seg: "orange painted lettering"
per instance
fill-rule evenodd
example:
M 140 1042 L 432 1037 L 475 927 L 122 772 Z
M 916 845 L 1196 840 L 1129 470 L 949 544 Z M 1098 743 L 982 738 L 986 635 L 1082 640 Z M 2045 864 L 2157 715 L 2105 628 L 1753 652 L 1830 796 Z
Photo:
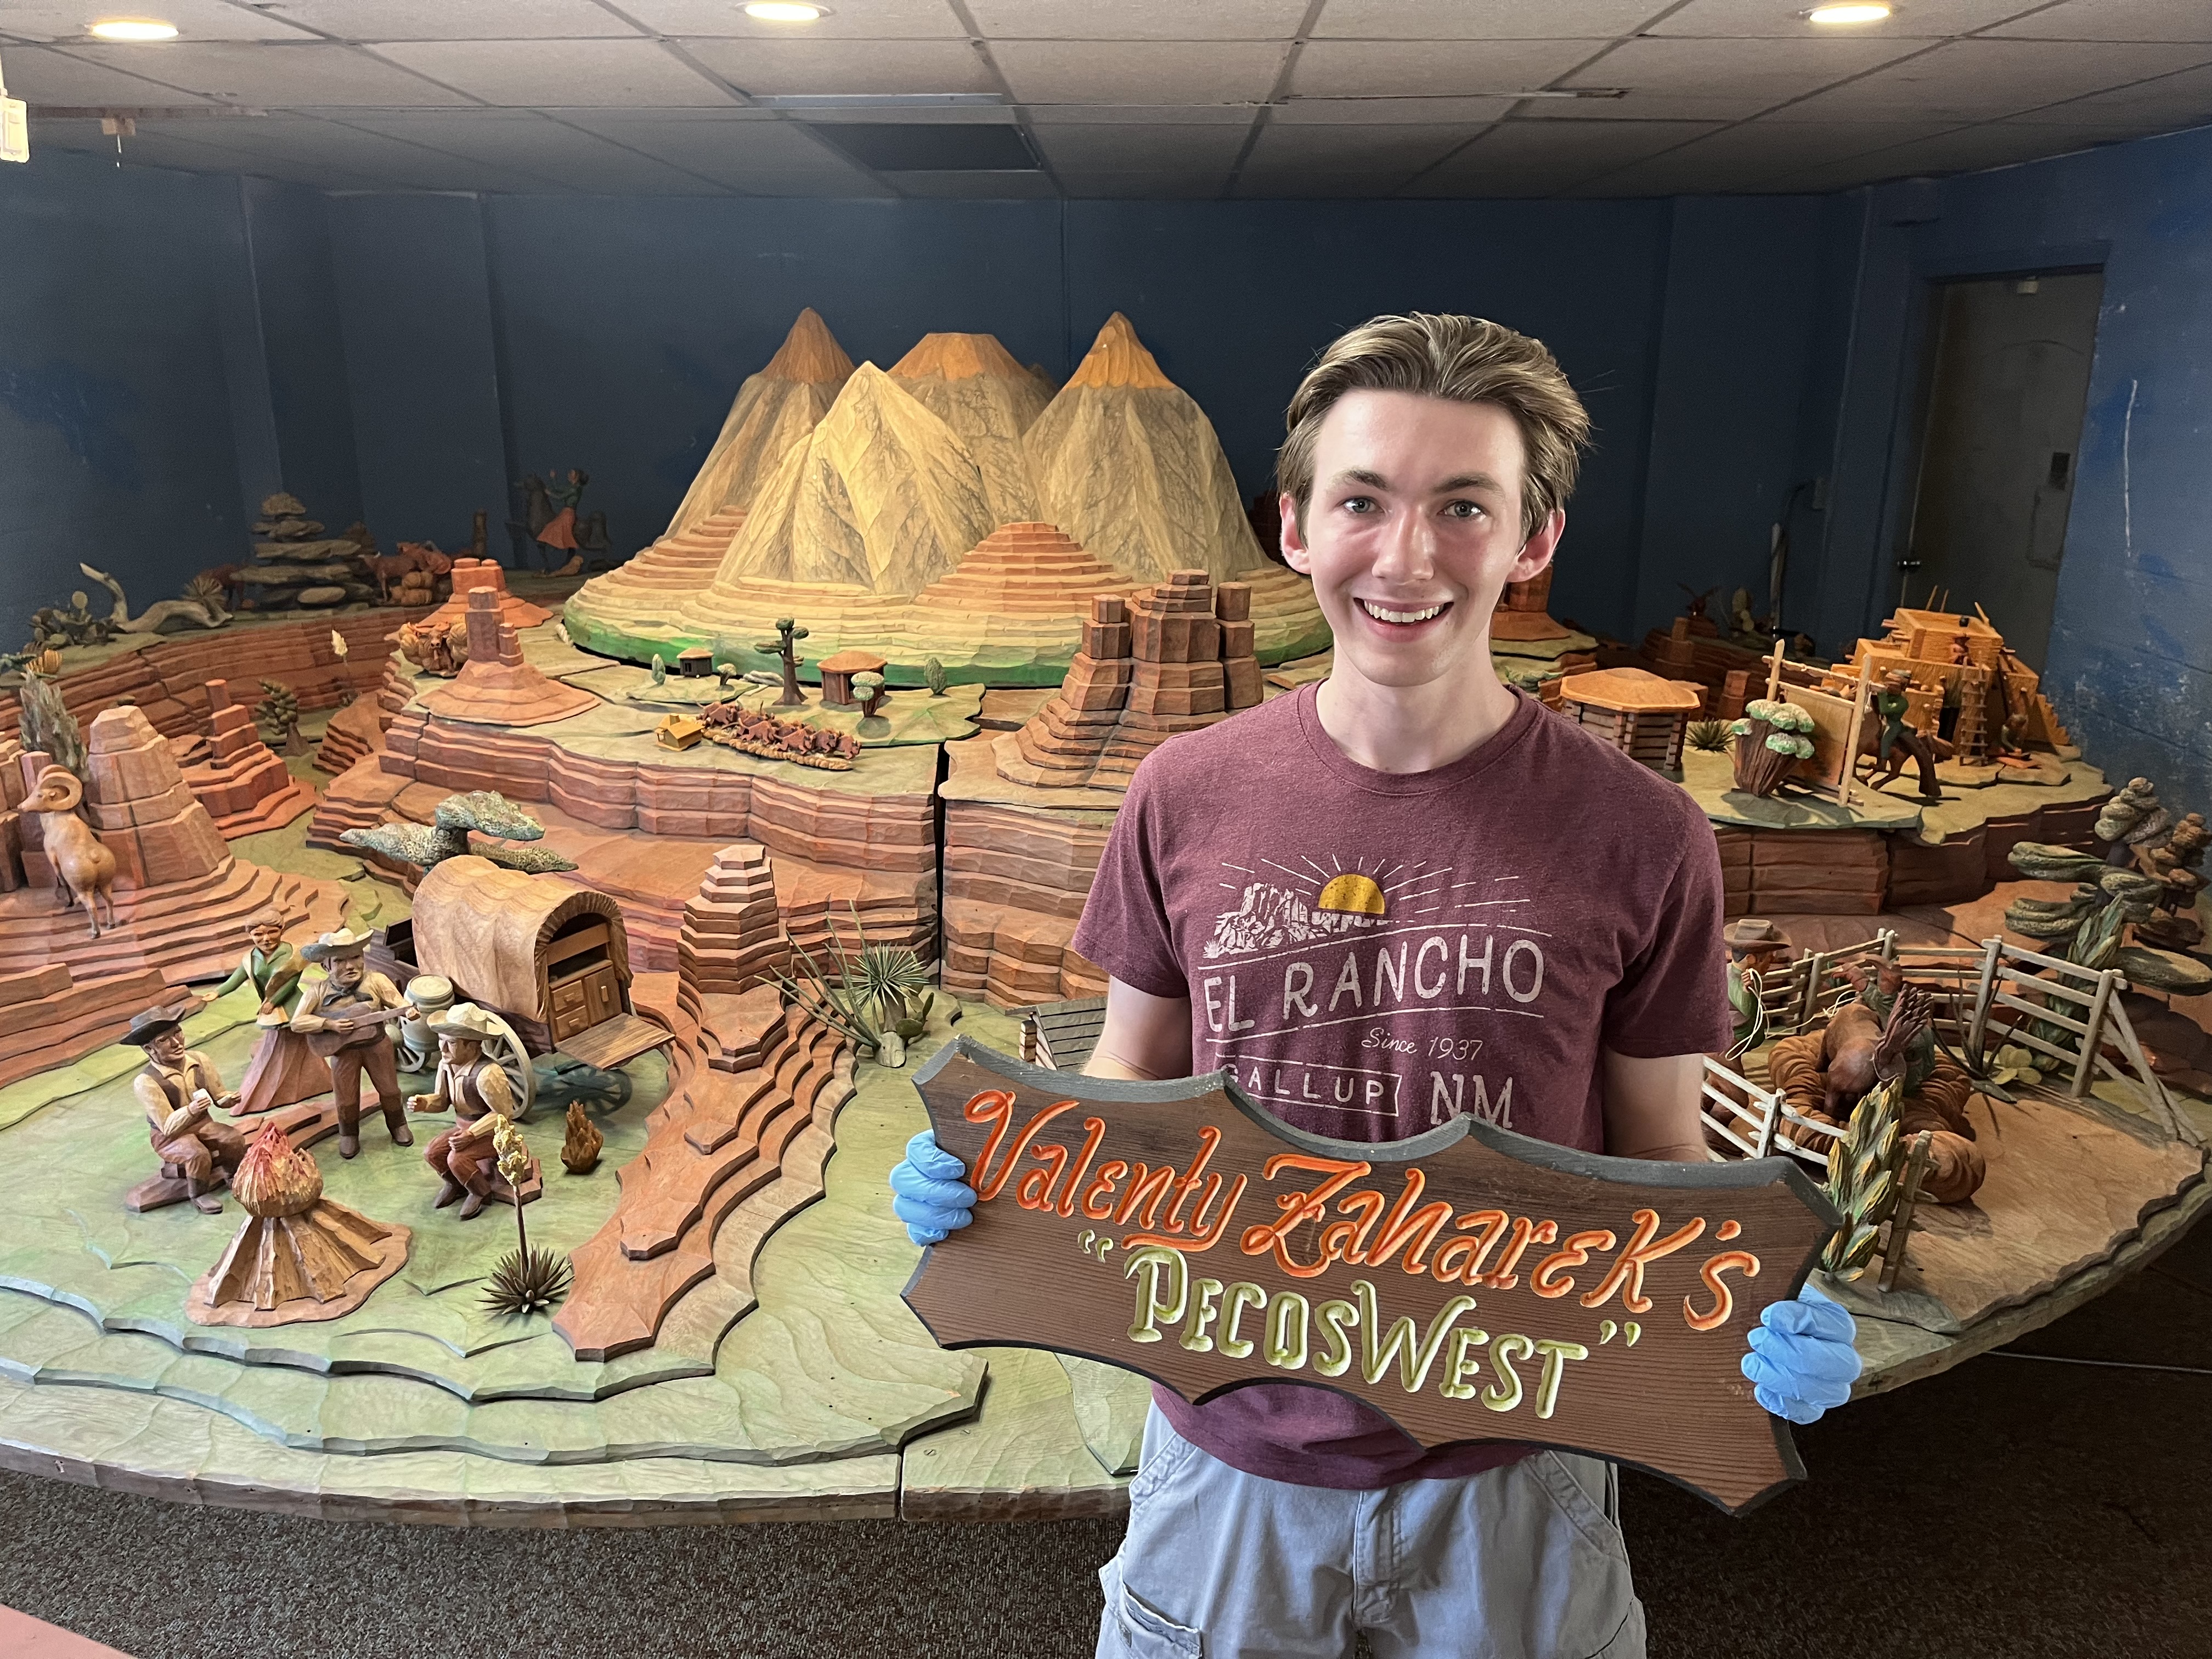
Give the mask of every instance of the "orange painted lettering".
M 1483 1261 L 1505 1230 L 1508 1216 L 1503 1210 L 1488 1209 L 1468 1212 L 1456 1218 L 1455 1227 L 1462 1231 L 1480 1225 L 1484 1230 L 1480 1239 L 1455 1238 L 1446 1243 L 1439 1251 L 1431 1273 L 1439 1282 L 1450 1283 L 1455 1276 L 1467 1284 L 1476 1282 L 1481 1273 Z
M 1075 1194 L 1103 1139 L 1106 1127 L 1102 1119 L 1093 1116 L 1085 1120 L 1086 1139 L 1079 1159 L 1072 1175 L 1062 1188 L 1055 1209 L 1061 1217 L 1071 1217 L 1074 1212 Z
M 1706 1223 L 1697 1217 L 1662 1239 L 1654 1240 L 1661 1220 L 1656 1212 L 1645 1207 L 1632 1212 L 1636 1230 L 1599 1285 L 1579 1298 L 1584 1306 L 1595 1308 L 1602 1304 L 1620 1288 L 1624 1307 L 1627 1311 L 1638 1314 L 1649 1312 L 1654 1304 L 1643 1292 L 1644 1267 L 1694 1241 L 1703 1234 Z
M 1519 1280 L 1514 1268 L 1530 1243 L 1549 1244 L 1557 1239 L 1557 1223 L 1548 1219 L 1532 1224 L 1526 1218 L 1515 1218 L 1506 1249 L 1495 1268 L 1475 1281 L 1501 1291 L 1511 1289 Z
M 1609 1230 L 1595 1230 L 1572 1234 L 1558 1251 L 1544 1258 L 1529 1277 L 1529 1288 L 1539 1297 L 1556 1298 L 1572 1291 L 1574 1280 L 1571 1277 L 1560 1279 L 1554 1276 L 1560 1271 L 1586 1264 L 1591 1251 L 1612 1248 L 1616 1236 Z
M 1730 1269 L 1741 1270 L 1747 1277 L 1757 1277 L 1760 1265 L 1757 1256 L 1745 1250 L 1719 1252 L 1706 1261 L 1700 1268 L 1700 1279 L 1717 1297 L 1711 1311 L 1701 1315 L 1694 1310 L 1690 1296 L 1684 1298 L 1683 1310 L 1686 1321 L 1693 1330 L 1706 1331 L 1718 1328 L 1729 1318 L 1733 1307 L 1732 1291 L 1720 1276 Z
M 1109 1219 L 1114 1212 L 1113 1191 L 1115 1183 L 1128 1173 L 1129 1166 L 1124 1160 L 1112 1159 L 1102 1164 L 1085 1191 L 1079 1207 L 1085 1217 L 1096 1220 Z M 1103 1205 L 1097 1201 L 1104 1199 Z
M 1373 1166 L 1364 1161 L 1340 1160 L 1304 1154 L 1282 1153 L 1272 1156 L 1262 1168 L 1263 1179 L 1273 1181 L 1285 1169 L 1307 1170 L 1327 1177 L 1310 1189 L 1277 1194 L 1275 1201 L 1284 1214 L 1273 1224 L 1256 1224 L 1242 1233 L 1239 1246 L 1243 1254 L 1257 1255 L 1272 1252 L 1284 1272 L 1298 1278 L 1316 1277 L 1329 1265 L 1325 1255 L 1311 1263 L 1299 1263 L 1290 1254 L 1288 1237 L 1308 1220 L 1320 1220 L 1325 1214 L 1328 1203 L 1343 1188 L 1369 1173 Z
M 1036 1133 L 1053 1119 L 1079 1104 L 1074 1099 L 1060 1102 L 1039 1112 L 1022 1130 L 1018 1137 L 1008 1137 L 1006 1131 L 1012 1121 L 1015 1096 L 1009 1091 L 980 1091 L 963 1109 L 968 1121 L 994 1124 L 976 1164 L 974 1181 L 980 1201 L 995 1198 L 1012 1174 L 1016 1161 Z M 1003 1146 L 1005 1151 L 995 1175 L 990 1171 L 991 1162 Z
M 1404 1191 L 1383 1223 L 1372 1247 L 1364 1255 L 1348 1258 L 1380 1267 L 1403 1246 L 1406 1251 L 1401 1269 L 1411 1275 L 1427 1271 L 1424 1255 L 1452 1218 L 1449 1203 L 1438 1200 L 1416 1208 L 1416 1201 L 1424 1189 L 1425 1176 L 1418 1167 L 1407 1170 Z

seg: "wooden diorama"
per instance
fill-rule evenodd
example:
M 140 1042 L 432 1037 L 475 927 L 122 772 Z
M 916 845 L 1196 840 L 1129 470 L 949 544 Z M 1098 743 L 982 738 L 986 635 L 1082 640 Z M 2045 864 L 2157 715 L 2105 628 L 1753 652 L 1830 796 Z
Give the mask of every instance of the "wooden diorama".
M 1750 1399 L 1738 1365 L 1763 1307 L 1795 1294 L 1837 1223 L 1834 1210 L 1790 1161 L 1679 1166 L 1601 1158 L 1528 1139 L 1462 1115 L 1415 1138 L 1378 1146 L 1291 1132 L 1251 1103 L 1228 1073 L 1153 1085 L 1077 1077 L 1013 1062 L 960 1037 L 915 1078 L 940 1146 L 963 1159 L 979 1198 L 973 1222 L 925 1254 L 904 1297 L 949 1346 L 1018 1342 L 1140 1370 L 1195 1402 L 1257 1382 L 1333 1387 L 1374 1407 L 1425 1446 L 1475 1440 L 1534 1441 L 1630 1462 L 1673 1477 L 1737 1513 L 1802 1475 L 1784 1425 Z
M 480 544 L 442 568 L 348 563 L 379 599 L 226 615 L 50 606 L 0 701 L 0 1145 L 17 1176 L 0 1244 L 0 1462 L 151 1492 L 339 1516 L 558 1524 L 899 1515 L 941 1518 L 1112 1513 L 1121 1503 L 1162 1355 L 1194 1391 L 1238 1381 L 1218 1339 L 1261 1336 L 1287 1281 L 1187 1263 L 1182 1318 L 1143 1355 L 940 1346 L 899 1297 L 916 1259 L 878 1184 L 924 1116 L 904 1073 L 841 1027 L 900 1037 L 922 1066 L 955 1033 L 1073 1073 L 1099 1035 L 1105 976 L 1069 945 L 1131 775 L 1152 747 L 1324 677 L 1326 635 L 1304 581 L 1261 556 L 1210 426 L 1116 317 L 1060 386 L 980 335 L 932 334 L 888 369 L 852 363 L 811 313 L 750 379 L 664 538 L 588 583 L 503 568 Z M 1552 622 L 1545 580 L 1506 592 L 1490 623 L 1499 672 L 1667 771 L 1715 825 L 1729 916 L 1768 922 L 1737 966 L 1747 1043 L 1706 1073 L 1714 1156 L 1788 1159 L 1844 1217 L 1817 1273 L 1860 1313 L 1866 1390 L 1892 1388 L 2018 1337 L 2140 1265 L 2207 1206 L 2202 821 L 2145 780 L 2106 780 L 1972 607 L 1906 609 L 1843 664 L 1784 661 L 1696 606 L 1631 653 Z M 1724 1219 L 1649 1266 L 1649 1316 L 1579 1304 L 1634 1231 L 1633 1210 L 1571 1225 L 1615 1234 L 1559 1299 L 1529 1291 L 1571 1213 L 1521 1207 L 1530 1230 L 1510 1290 L 1487 1285 L 1437 1331 L 1422 1401 L 1561 1444 L 1595 1378 L 1668 1354 Z M 295 1154 L 341 1128 L 328 1066 L 287 1023 L 326 970 L 283 991 L 252 928 L 270 915 L 293 953 L 344 929 L 404 1002 L 373 1030 L 420 1140 L 370 1133 L 310 1176 Z M 520 1210 L 473 1150 L 455 1171 L 453 1087 L 437 1088 L 438 1031 L 467 1004 L 514 1034 L 493 1044 L 517 1117 Z M 1360 1358 L 1326 1385 L 1366 1387 L 1363 1332 L 1387 1348 L 1386 1399 L 1458 1289 L 1376 1273 L 1372 1326 L 1342 1261 L 1310 1298 L 1308 1376 L 1336 1329 Z M 1172 1303 L 1170 1263 L 1067 1251 L 1091 1222 L 1023 1209 L 1024 1155 L 966 1243 L 1034 1223 L 1061 1287 Z M 212 1069 L 208 1103 L 157 1147 L 130 1024 L 158 1006 Z M 1874 774 L 1884 685 L 1903 666 L 1903 720 L 1936 743 L 1940 800 Z M 1631 667 L 1703 693 L 1695 709 L 1564 695 Z M 483 1302 L 525 1228 L 556 1269 L 507 1312 Z M 1715 1270 L 1736 1299 L 1713 1353 L 1791 1276 L 1770 1260 L 1758 1279 Z M 1729 727 L 1771 702 L 1771 777 L 1739 774 Z M 1416 1162 L 1437 1203 L 1480 1134 Z M 251 692 L 238 665 L 285 691 L 283 721 L 254 731 Z M 1334 1198 L 1404 1196 L 1406 1165 L 1375 1166 Z M 243 1182 L 254 1137 L 273 1122 L 290 1145 Z M 1143 1153 L 1189 1169 L 1190 1127 Z M 906 951 L 937 994 L 919 1016 Z M 1438 1389 L 1464 1359 L 1472 1402 Z M 1556 1351 L 1554 1416 L 1534 1415 Z

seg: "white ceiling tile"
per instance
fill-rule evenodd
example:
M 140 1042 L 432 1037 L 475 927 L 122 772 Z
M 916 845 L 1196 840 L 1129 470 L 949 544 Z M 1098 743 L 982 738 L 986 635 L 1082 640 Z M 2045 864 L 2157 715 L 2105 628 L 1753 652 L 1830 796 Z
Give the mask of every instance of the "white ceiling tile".
M 1094 44 L 1057 41 L 1005 40 L 993 43 L 990 51 L 1017 99 L 1025 103 L 1099 100 L 1150 105 L 1225 104 L 1266 99 L 1274 85 L 1286 48 L 1276 41 L 1116 42 Z
M 635 37 L 641 32 L 592 0 L 498 0 L 498 4 L 455 3 L 455 0 L 267 0 L 267 14 L 347 41 Z
M 1314 40 L 1298 55 L 1291 89 L 1299 94 L 1401 95 L 1424 94 L 1474 95 L 1543 88 L 1589 58 L 1595 48 L 1593 42 L 1559 40 L 1485 41 L 1382 41 Z
M 1244 128 L 1213 124 L 1179 127 L 1104 124 L 1081 125 L 1054 124 L 1037 130 L 1037 140 L 1055 171 L 1124 172 L 1195 169 L 1213 167 L 1225 172 L 1242 149 L 1246 135 Z
M 1303 97 L 1295 94 L 1273 107 L 1270 118 L 1274 123 L 1375 125 L 1407 123 L 1480 124 L 1502 118 L 1516 106 L 1515 99 L 1438 96 L 1398 98 L 1379 97 Z
M 2173 42 L 2212 42 L 2212 8 L 2203 0 L 2128 0 L 2117 4 L 2111 0 L 2064 0 L 2062 3 L 1999 26 L 1990 31 L 1995 36 L 2073 40 Z
M 831 39 L 702 39 L 685 40 L 684 49 L 711 71 L 753 95 L 994 92 L 1000 89 L 979 54 L 963 40 L 848 40 Z
M 1871 153 L 1865 159 L 1881 163 L 1886 174 L 1972 171 L 2039 159 L 2091 147 L 2095 140 L 2080 137 L 2074 129 L 1987 123 Z
M 1314 37 L 1412 40 L 1606 40 L 1632 33 L 1666 9 L 1668 0 L 1328 0 L 1314 31 Z
M 66 106 L 191 105 L 206 101 L 198 94 L 183 92 L 120 69 L 87 61 L 64 52 L 37 47 L 9 47 L 3 55 L 9 94 L 36 106 L 44 104 Z
M 836 0 L 817 21 L 805 26 L 765 22 L 744 15 L 739 0 L 617 0 L 617 9 L 653 31 L 667 36 L 750 38 L 785 40 L 836 39 L 967 39 L 967 31 L 946 0 Z
M 581 131 L 535 112 L 507 108 L 453 112 L 356 112 L 343 118 L 349 126 L 433 149 L 478 163 L 536 175 L 571 189 L 594 194 L 715 194 L 722 187 L 593 133 Z
M 1407 185 L 1407 194 L 1424 196 L 1540 196 L 1563 191 L 1607 170 L 1615 169 L 1716 130 L 1709 124 L 1683 122 L 1576 124 L 1515 121 L 1498 125 Z
M 990 39 L 1030 39 L 1152 40 L 1288 40 L 1294 37 L 1307 6 L 1304 0 L 969 0 L 969 10 L 982 33 Z
M 334 44 L 230 44 L 178 41 L 151 48 L 106 45 L 71 49 L 88 60 L 159 77 L 173 84 L 231 101 L 267 107 L 453 105 L 470 100 L 358 49 Z
M 1060 172 L 1059 175 L 1064 195 L 1075 199 L 1210 199 L 1218 196 L 1227 179 L 1226 169 L 1215 173 L 1150 172 Z
M 534 40 L 479 41 L 446 40 L 386 44 L 372 48 L 379 56 L 488 103 L 517 107 L 711 106 L 732 101 L 729 92 L 651 40 Z
M 180 135 L 146 132 L 125 141 L 123 165 L 154 167 L 200 173 L 230 174 L 244 173 L 329 190 L 359 190 L 385 183 L 381 177 L 279 155 L 253 155 L 207 145 Z M 112 159 L 115 156 L 114 138 L 98 134 L 95 126 L 94 137 L 63 146 Z M 34 128 L 33 154 L 40 144 Z
M 750 178 L 764 173 L 785 175 L 813 172 L 825 182 L 843 179 L 865 179 L 866 174 L 794 123 L 771 119 L 701 119 L 663 120 L 636 112 L 577 111 L 563 112 L 564 121 L 711 179 L 744 189 Z
M 1938 40 L 1978 29 L 2028 9 L 2038 0 L 1900 0 L 1890 15 L 1875 23 L 1840 26 L 1814 25 L 1803 16 L 1814 0 L 1692 0 L 1650 27 L 1653 35 L 1723 38 L 1783 38 Z
M 896 199 L 896 191 L 856 170 L 845 176 L 808 172 L 792 173 L 769 172 L 746 174 L 740 186 L 744 194 L 761 197 L 848 199 Z
M 121 16 L 154 15 L 179 27 L 181 40 L 255 40 L 311 38 L 290 25 L 251 7 L 230 5 L 224 0 L 160 0 L 142 12 L 112 0 L 7 0 L 0 7 L 0 33 L 21 39 L 61 41 L 88 41 L 86 27 L 97 21 Z M 170 43 L 143 43 L 132 50 L 158 50 Z
M 2212 50 L 2147 45 L 2000 40 L 1979 38 L 1954 41 L 1793 105 L 1790 112 L 1804 119 L 1883 118 L 1947 116 L 1970 121 L 2005 115 L 2117 87 L 2186 66 L 2176 52 L 2212 58 Z
M 1364 171 L 1413 170 L 1429 166 L 1483 130 L 1480 126 L 1390 125 L 1370 126 L 1338 125 L 1279 125 L 1271 123 L 1261 131 L 1246 165 L 1246 171 Z
M 2029 122 L 2046 121 L 2061 125 L 2134 120 L 2144 132 L 2172 131 L 2212 123 L 2212 66 L 2202 66 L 2116 90 L 2040 106 L 2009 118 Z
M 1038 128 L 1054 125 L 1218 125 L 1247 128 L 1259 112 L 1253 105 L 1167 106 L 1073 103 L 1025 106 L 1022 112 Z
M 236 166 L 269 176 L 289 176 L 269 171 L 271 164 L 337 169 L 361 184 L 436 190 L 550 190 L 553 185 L 523 170 L 500 168 L 335 122 L 305 117 L 276 115 L 263 119 L 149 125 L 151 131 L 240 158 Z
M 902 172 L 888 177 L 899 193 L 908 197 L 936 199 L 971 199 L 988 200 L 1050 198 L 1059 194 L 1050 177 L 1037 172 L 963 171 L 944 172 Z
M 1732 116 L 1748 104 L 1763 108 L 1814 91 L 1898 59 L 1920 48 L 1912 41 L 1838 38 L 1693 40 L 1641 38 L 1623 43 L 1568 78 L 1569 85 L 1628 88 L 1625 103 L 1664 95 L 1671 103 L 1711 103 L 1717 116 Z

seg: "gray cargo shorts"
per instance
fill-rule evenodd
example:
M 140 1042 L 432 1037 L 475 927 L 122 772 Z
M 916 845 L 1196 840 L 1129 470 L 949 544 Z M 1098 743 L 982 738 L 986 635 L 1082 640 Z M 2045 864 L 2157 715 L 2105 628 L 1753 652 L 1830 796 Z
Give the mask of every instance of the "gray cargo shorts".
M 1411 1480 L 1380 1491 L 1351 1492 L 1278 1482 L 1237 1471 L 1183 1439 L 1155 1407 L 1148 1419 L 1123 1547 L 1100 1573 L 1105 1599 L 1097 1654 L 1106 1659 L 1346 1659 L 1362 1632 L 1376 1658 L 1644 1659 L 1645 1625 L 1618 1522 L 1617 1471 L 1602 1460 L 1548 1451 L 1469 1478 Z

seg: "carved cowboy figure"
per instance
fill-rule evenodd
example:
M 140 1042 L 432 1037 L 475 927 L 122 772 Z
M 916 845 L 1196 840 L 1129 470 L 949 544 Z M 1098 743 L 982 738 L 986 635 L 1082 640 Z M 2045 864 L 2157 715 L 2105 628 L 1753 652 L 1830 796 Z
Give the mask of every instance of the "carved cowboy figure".
M 149 1120 L 151 1147 L 164 1165 L 180 1172 L 193 1207 L 206 1214 L 220 1214 L 223 1205 L 207 1188 L 220 1186 L 232 1174 L 251 1143 L 245 1132 L 212 1118 L 212 1109 L 230 1109 L 239 1097 L 226 1091 L 217 1068 L 204 1053 L 186 1048 L 179 1012 L 158 1006 L 142 1013 L 133 1021 L 124 1039 L 148 1052 L 147 1063 L 133 1081 L 133 1091 Z
M 1910 672 L 1896 668 L 1885 675 L 1882 687 L 1873 697 L 1874 708 L 1884 720 L 1875 750 L 1876 769 L 1869 782 L 1876 790 L 1899 775 L 1908 757 L 1917 763 L 1920 795 L 1923 799 L 1942 799 L 1942 791 L 1936 775 L 1936 753 L 1933 741 L 1905 723 L 1910 704 L 1905 690 L 1910 683 Z
M 456 1125 L 433 1139 L 424 1159 L 444 1180 L 434 1206 L 444 1207 L 467 1194 L 459 1213 L 462 1220 L 477 1216 L 492 1194 L 496 1174 L 493 1134 L 501 1121 L 514 1116 L 513 1089 L 503 1069 L 483 1054 L 484 1042 L 501 1034 L 483 1010 L 466 1002 L 456 1005 L 430 1022 L 438 1039 L 439 1061 L 433 1092 L 409 1097 L 408 1106 L 417 1113 L 453 1109 Z
M 394 1048 L 381 1027 L 411 1012 L 411 1007 L 387 976 L 366 969 L 365 954 L 368 934 L 342 928 L 303 947 L 305 958 L 324 969 L 327 977 L 307 989 L 290 1020 L 290 1030 L 306 1034 L 313 1050 L 328 1060 L 340 1124 L 339 1148 L 342 1158 L 351 1159 L 359 1152 L 360 1078 L 365 1069 L 375 1087 L 391 1142 L 401 1147 L 413 1144 L 398 1087 Z

